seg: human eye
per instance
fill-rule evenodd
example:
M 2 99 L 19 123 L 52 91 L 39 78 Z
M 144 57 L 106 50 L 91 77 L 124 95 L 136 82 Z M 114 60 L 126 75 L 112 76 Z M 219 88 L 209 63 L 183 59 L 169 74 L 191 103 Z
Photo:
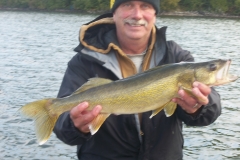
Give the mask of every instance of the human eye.
M 126 2 L 121 5 L 124 7 L 131 7 L 131 3 L 130 2 Z
M 145 9 L 149 9 L 153 8 L 151 4 L 145 3 L 143 5 L 142 3 L 142 8 Z

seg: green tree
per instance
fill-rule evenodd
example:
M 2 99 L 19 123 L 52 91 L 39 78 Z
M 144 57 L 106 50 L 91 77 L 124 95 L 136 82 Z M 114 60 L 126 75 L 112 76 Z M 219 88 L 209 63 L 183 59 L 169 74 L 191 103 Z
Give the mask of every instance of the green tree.
M 65 2 L 67 1 L 63 0 L 42 0 L 45 1 L 46 7 L 46 8 L 51 10 L 52 9 L 61 9 L 66 7 Z
M 73 3 L 73 8 L 76 9 L 84 10 L 85 6 L 85 0 L 75 0 L 71 3 Z
M 101 10 L 109 10 L 110 8 L 110 0 L 98 0 L 99 8 Z
M 74 9 L 78 9 L 86 11 L 89 10 L 109 10 L 109 1 L 107 0 L 73 0 L 73 3 L 72 1 Z
M 234 3 L 233 7 L 234 5 L 233 9 L 234 7 L 233 12 L 233 13 L 237 15 L 240 15 L 240 0 L 235 0 Z
M 96 0 L 75 0 L 74 2 L 73 0 L 73 5 L 75 9 L 78 9 L 86 11 L 87 10 L 91 10 L 95 8 L 95 10 L 98 6 L 98 4 Z
M 176 9 L 178 6 L 178 4 L 180 0 L 162 0 L 160 1 L 161 5 L 160 3 L 161 9 L 161 10 L 166 11 L 168 11 Z
M 202 4 L 203 2 L 201 9 L 210 11 L 211 9 L 211 5 L 209 0 L 202 0 Z
M 110 9 L 109 6 L 110 0 L 0 0 L 0 7 L 17 8 L 43 9 L 51 10 L 60 9 L 70 9 L 68 8 L 86 11 L 106 11 Z M 205 11 L 203 10 L 225 13 L 239 15 L 240 13 L 240 0 L 161 0 L 161 6 L 160 6 L 162 11 L 170 11 L 178 9 L 180 9 L 184 11 Z
M 184 5 L 184 8 L 191 11 L 196 10 L 197 10 L 201 9 L 204 4 L 204 1 L 202 0 L 181 0 L 181 3 L 180 3 L 183 7 Z
M 234 4 L 237 10 L 240 10 L 240 0 L 235 0 L 235 3 Z
M 21 5 L 21 2 L 18 0 L 1 0 L 0 5 L 4 7 L 14 7 L 12 8 L 17 7 Z
M 227 11 L 229 7 L 228 6 L 228 1 L 226 0 L 210 0 L 211 7 L 212 7 L 214 11 L 221 12 L 226 12 Z

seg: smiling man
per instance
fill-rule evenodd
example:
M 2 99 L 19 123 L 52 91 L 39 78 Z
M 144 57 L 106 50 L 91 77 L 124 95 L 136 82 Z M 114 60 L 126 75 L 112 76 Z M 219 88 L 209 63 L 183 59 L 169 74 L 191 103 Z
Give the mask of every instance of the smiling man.
M 103 124 L 96 134 L 91 135 L 88 124 L 100 113 L 102 107 L 98 105 L 91 111 L 86 110 L 88 106 L 88 102 L 81 103 L 70 111 L 62 114 L 59 118 L 55 126 L 54 131 L 59 139 L 69 145 L 77 145 L 77 155 L 80 160 L 178 160 L 183 158 L 182 150 L 183 146 L 182 123 L 191 126 L 205 126 L 214 122 L 221 113 L 220 97 L 214 89 L 198 82 L 193 82 L 193 93 L 197 99 L 186 94 L 183 90 L 179 89 L 179 98 L 171 100 L 179 104 L 176 110 L 172 117 L 166 117 L 163 110 L 151 119 L 149 117 L 153 114 L 149 111 L 141 114 L 123 115 L 111 115 Z M 62 82 L 58 97 L 64 97 L 71 94 L 91 78 L 98 77 L 116 80 L 128 77 L 159 65 L 184 61 L 193 61 L 194 59 L 191 54 L 172 41 L 166 41 L 166 27 L 158 29 L 155 25 L 156 19 L 160 4 L 159 0 L 140 0 L 136 1 L 126 0 L 116 0 L 112 9 L 112 13 L 101 15 L 92 21 L 82 26 L 80 30 L 80 44 L 74 49 L 77 53 L 70 61 Z
M 141 44 L 144 43 L 144 46 L 147 46 L 151 31 L 154 26 L 156 19 L 156 12 L 152 5 L 149 3 L 144 2 L 140 1 L 128 1 L 130 2 L 125 2 L 119 5 L 116 9 L 113 16 L 113 19 L 116 25 L 117 35 L 119 43 L 120 42 L 121 47 L 124 46 L 128 46 L 130 42 L 130 44 L 140 42 Z M 135 51 L 134 54 L 136 54 Z M 112 6 L 115 7 L 117 6 Z

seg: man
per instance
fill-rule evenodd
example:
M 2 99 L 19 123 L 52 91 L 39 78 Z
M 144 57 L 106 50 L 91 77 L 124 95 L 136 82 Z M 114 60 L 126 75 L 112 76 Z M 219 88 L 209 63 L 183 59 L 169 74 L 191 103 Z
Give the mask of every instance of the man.
M 194 82 L 193 87 L 193 94 L 203 101 L 199 101 L 187 95 L 183 90 L 179 90 L 179 96 L 182 97 L 171 100 L 179 104 L 176 110 L 172 117 L 166 117 L 163 110 L 150 120 L 151 111 L 145 113 L 132 115 L 111 115 L 103 124 L 96 134 L 90 135 L 88 125 L 101 111 L 100 104 L 90 111 L 86 111 L 88 103 L 84 102 L 73 108 L 70 112 L 66 112 L 61 115 L 56 124 L 54 130 L 58 138 L 67 144 L 78 146 L 77 154 L 79 159 L 84 160 L 177 160 L 183 158 L 182 147 L 183 149 L 182 122 L 190 126 L 203 126 L 208 125 L 214 122 L 220 114 L 221 110 L 220 100 L 219 96 L 215 90 L 205 85 L 198 82 Z M 165 33 L 166 28 L 157 29 L 154 24 L 156 20 L 156 15 L 159 11 L 159 0 L 140 0 L 136 1 L 126 0 L 116 0 L 112 9 L 112 14 L 105 14 L 98 17 L 96 19 L 81 27 L 80 34 L 80 44 L 75 50 L 77 53 L 69 63 L 60 89 L 58 97 L 64 97 L 69 95 L 86 82 L 89 78 L 96 77 L 107 78 L 113 80 L 122 79 L 153 67 L 169 63 L 175 63 L 183 61 L 193 61 L 194 59 L 188 51 L 181 49 L 174 41 L 166 41 Z

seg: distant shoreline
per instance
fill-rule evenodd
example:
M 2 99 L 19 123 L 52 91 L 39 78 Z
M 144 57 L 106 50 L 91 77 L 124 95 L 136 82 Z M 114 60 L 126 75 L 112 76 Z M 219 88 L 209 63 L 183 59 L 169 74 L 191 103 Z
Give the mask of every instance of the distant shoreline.
M 240 19 L 240 16 L 237 16 L 225 14 L 220 14 L 208 12 L 200 11 L 202 12 L 196 11 L 174 11 L 172 12 L 163 12 L 158 15 L 163 16 L 177 16 L 182 17 L 180 16 L 189 17 L 198 17 L 213 18 L 225 18 L 236 19 Z
M 168 12 L 164 11 L 160 13 L 157 16 L 177 17 L 194 17 L 211 18 L 223 18 L 236 19 L 240 19 L 240 16 L 231 15 L 225 14 L 220 14 L 208 12 L 202 11 L 174 11 Z M 30 11 L 41 12 L 48 12 L 71 13 L 76 13 L 93 14 L 100 14 L 110 12 L 110 10 L 108 11 L 89 11 L 73 10 L 61 9 L 53 10 L 49 10 L 31 9 L 13 8 L 0 8 L 0 11 L 27 11 L 32 12 Z

